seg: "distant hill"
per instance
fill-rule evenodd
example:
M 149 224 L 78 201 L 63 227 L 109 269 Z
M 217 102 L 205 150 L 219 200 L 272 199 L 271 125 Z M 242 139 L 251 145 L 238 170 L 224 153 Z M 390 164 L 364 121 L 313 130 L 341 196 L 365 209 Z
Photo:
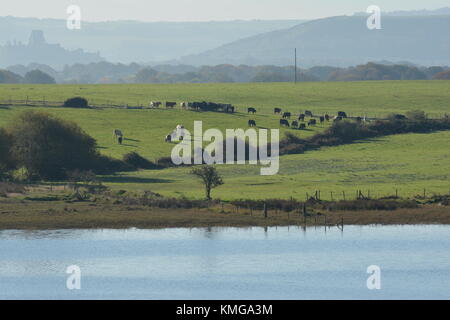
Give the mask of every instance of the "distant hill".
M 393 62 L 409 61 L 411 63 L 423 65 L 450 65 L 450 15 L 402 16 L 382 16 L 382 30 L 369 30 L 366 26 L 367 15 L 365 16 L 341 16 L 322 19 L 306 22 L 293 27 L 245 38 L 196 55 L 188 55 L 179 60 L 180 63 L 195 65 L 239 64 L 256 65 L 270 64 L 275 65 L 293 65 L 294 50 L 297 46 L 299 63 L 303 67 L 310 67 L 316 65 L 325 65 L 343 67 L 359 64 L 363 64 L 369 61 L 380 61 L 385 60 Z
M 433 10 L 427 10 L 425 9 L 421 10 L 399 11 L 385 12 L 381 13 L 385 16 L 419 16 L 440 15 L 450 15 L 450 7 L 443 7 L 445 8 L 441 8 Z M 353 15 L 358 15 L 367 16 L 367 12 L 358 12 Z
M 0 30 L 8 30 L 8 32 L 0 32 L 0 45 L 16 42 L 26 43 L 32 30 L 36 29 L 44 31 L 48 43 L 59 43 L 62 47 L 74 50 L 80 48 L 89 52 L 97 52 L 108 61 L 126 63 L 136 62 L 143 63 L 169 61 L 186 55 L 199 53 L 242 38 L 270 31 L 291 27 L 302 22 L 301 20 L 262 21 L 264 20 L 246 21 L 200 22 L 152 22 L 122 21 L 102 22 L 96 23 L 82 22 L 81 30 L 67 30 L 66 20 L 6 17 L 0 17 Z M 23 63 L 17 61 L 10 64 Z M 37 63 L 42 63 L 42 61 L 31 61 Z

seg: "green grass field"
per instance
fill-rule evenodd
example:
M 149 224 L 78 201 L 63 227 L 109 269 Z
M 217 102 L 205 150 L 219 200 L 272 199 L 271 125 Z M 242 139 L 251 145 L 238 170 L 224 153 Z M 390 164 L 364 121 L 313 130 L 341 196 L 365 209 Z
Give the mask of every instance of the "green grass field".
M 197 84 L 149 85 L 0 85 L 0 100 L 31 99 L 62 100 L 74 96 L 84 96 L 93 104 L 113 103 L 135 105 L 139 103 L 147 105 L 150 100 L 186 101 L 201 100 L 232 103 L 239 107 L 238 114 L 202 113 L 177 109 L 173 110 L 73 109 L 42 107 L 20 107 L 0 108 L 0 126 L 11 125 L 11 119 L 21 111 L 35 109 L 50 112 L 62 118 L 73 120 L 97 140 L 101 153 L 118 158 L 130 151 L 136 151 L 152 160 L 169 155 L 174 144 L 164 143 L 164 136 L 172 131 L 177 124 L 184 124 L 188 129 L 192 129 L 194 120 L 202 120 L 205 128 L 246 128 L 248 119 L 255 119 L 259 128 L 279 128 L 278 117 L 272 114 L 274 106 L 296 114 L 307 109 L 319 114 L 326 112 L 333 114 L 341 110 L 353 115 L 362 115 L 382 117 L 392 112 L 401 113 L 416 109 L 424 110 L 431 116 L 439 116 L 450 112 L 450 81 L 380 81 L 373 82 L 274 84 Z M 260 176 L 258 166 L 219 165 L 226 184 L 213 191 L 213 196 L 225 199 L 250 198 L 293 198 L 301 199 L 319 189 L 323 198 L 343 198 L 342 191 L 346 192 L 346 198 L 354 198 L 356 190 L 370 191 L 373 196 L 393 195 L 398 188 L 400 195 L 407 196 L 423 193 L 424 188 L 430 193 L 448 193 L 450 186 L 450 132 L 437 132 L 428 134 L 412 134 L 392 136 L 343 146 L 326 148 L 300 155 L 281 156 L 280 175 L 266 177 Z M 138 191 L 149 190 L 167 195 L 201 198 L 203 193 L 200 183 L 194 181 L 187 167 L 161 170 L 132 172 L 103 177 L 105 183 L 113 188 Z M 326 128 L 320 125 L 313 129 L 302 131 L 282 128 L 281 135 L 287 130 L 303 136 L 311 135 Z M 122 129 L 125 137 L 124 145 L 120 146 L 114 141 L 112 134 L 114 128 Z M 243 113 L 249 105 L 259 110 L 256 116 Z

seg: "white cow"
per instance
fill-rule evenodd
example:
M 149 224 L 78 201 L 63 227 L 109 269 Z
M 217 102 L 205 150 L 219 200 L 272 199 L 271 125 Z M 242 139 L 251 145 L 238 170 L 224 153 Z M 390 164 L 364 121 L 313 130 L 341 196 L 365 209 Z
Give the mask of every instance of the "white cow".
M 150 103 L 150 107 L 155 108 L 159 108 L 162 103 L 163 102 L 156 101 L 158 102 L 151 101 Z
M 185 133 L 185 129 L 184 125 L 178 124 L 180 125 L 177 125 L 175 132 L 176 136 L 180 141 L 183 140 Z
M 123 137 L 123 135 L 122 131 L 118 129 L 114 129 L 113 131 L 113 135 L 115 138 L 119 137 Z

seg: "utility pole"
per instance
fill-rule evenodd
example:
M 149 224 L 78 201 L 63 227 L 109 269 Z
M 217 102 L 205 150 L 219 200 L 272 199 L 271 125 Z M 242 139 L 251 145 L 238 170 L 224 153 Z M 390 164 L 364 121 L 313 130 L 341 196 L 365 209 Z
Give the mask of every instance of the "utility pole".
M 294 79 L 295 77 L 295 83 L 297 83 L 297 50 L 295 47 L 294 54 L 294 59 L 295 61 L 294 66 L 295 64 L 294 70 L 295 74 Z

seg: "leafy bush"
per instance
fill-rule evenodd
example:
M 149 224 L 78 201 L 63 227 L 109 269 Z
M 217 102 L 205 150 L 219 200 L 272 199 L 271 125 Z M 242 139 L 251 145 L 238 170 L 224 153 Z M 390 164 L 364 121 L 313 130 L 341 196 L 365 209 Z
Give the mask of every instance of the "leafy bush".
M 8 175 L 10 170 L 14 168 L 15 164 L 12 158 L 11 150 L 12 148 L 12 137 L 5 129 L 1 128 L 0 129 L 0 180 Z
M 88 100 L 82 97 L 74 97 L 67 99 L 64 103 L 64 107 L 77 108 L 88 108 Z
M 414 110 L 406 113 L 406 117 L 411 120 L 416 121 L 423 121 L 427 119 L 427 117 L 424 111 L 418 110 Z
M 18 116 L 10 130 L 13 140 L 12 153 L 18 165 L 26 168 L 29 177 L 37 176 L 43 179 L 62 179 L 66 177 L 66 172 L 74 169 L 85 170 L 90 170 L 98 159 L 99 155 L 96 149 L 96 141 L 79 128 L 75 123 L 58 119 L 50 114 L 32 111 L 22 113 Z

